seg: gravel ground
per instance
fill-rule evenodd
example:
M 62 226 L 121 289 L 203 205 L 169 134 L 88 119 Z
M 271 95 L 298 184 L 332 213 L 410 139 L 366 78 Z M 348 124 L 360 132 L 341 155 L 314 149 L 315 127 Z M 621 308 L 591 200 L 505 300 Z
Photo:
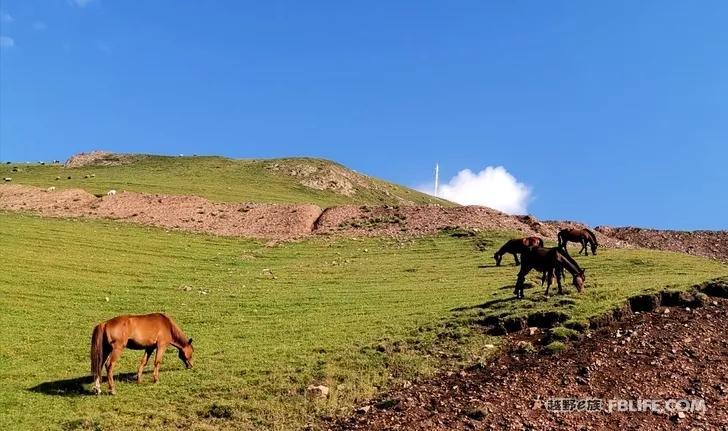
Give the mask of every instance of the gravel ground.
M 524 340 L 538 345 L 540 332 L 532 336 L 522 333 L 509 336 L 506 350 L 485 367 L 445 373 L 384 395 L 369 406 L 363 406 L 352 416 L 324 426 L 332 430 L 565 430 L 728 430 L 728 325 L 728 299 L 710 298 L 707 306 L 692 310 L 684 308 L 658 308 L 655 312 L 637 313 L 616 325 L 593 332 L 576 346 L 558 354 L 538 353 L 521 353 L 518 347 Z M 608 400 L 614 399 L 635 400 L 702 399 L 705 403 L 705 412 L 607 412 Z M 550 398 L 603 399 L 604 410 L 595 412 L 550 412 L 546 407 Z

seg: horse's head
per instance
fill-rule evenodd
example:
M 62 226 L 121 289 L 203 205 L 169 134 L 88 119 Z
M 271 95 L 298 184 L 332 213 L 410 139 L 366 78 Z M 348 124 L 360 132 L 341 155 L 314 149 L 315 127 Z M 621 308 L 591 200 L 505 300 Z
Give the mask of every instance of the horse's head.
M 597 244 L 592 242 L 591 245 L 591 250 L 593 255 L 596 255 L 596 253 L 598 245 Z
M 179 349 L 179 358 L 184 364 L 186 368 L 193 368 L 193 351 L 194 349 L 192 345 L 192 337 L 188 341 L 187 345 Z
M 502 258 L 502 255 L 496 252 L 494 255 L 495 263 L 496 261 L 496 266 L 500 266 Z
M 584 289 L 585 275 L 585 270 L 582 270 L 578 273 L 573 275 L 573 284 L 576 288 L 578 292 L 580 292 Z

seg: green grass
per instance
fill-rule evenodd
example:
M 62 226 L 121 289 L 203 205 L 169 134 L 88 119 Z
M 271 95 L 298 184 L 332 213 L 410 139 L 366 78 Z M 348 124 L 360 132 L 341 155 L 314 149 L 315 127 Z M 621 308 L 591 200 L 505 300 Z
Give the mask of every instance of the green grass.
M 567 345 L 562 342 L 558 341 L 554 341 L 545 346 L 546 350 L 551 353 L 557 353 L 563 351 L 567 349 Z
M 475 237 L 454 238 L 446 234 L 406 241 L 387 239 L 315 239 L 269 247 L 257 241 L 178 232 L 105 221 L 49 219 L 0 212 L 0 429 L 157 429 L 162 427 L 194 429 L 298 429 L 323 415 L 338 414 L 395 382 L 431 372 L 437 366 L 477 361 L 493 350 L 484 345 L 497 342 L 462 322 L 484 313 L 525 314 L 537 309 L 559 309 L 580 320 L 610 308 L 636 292 L 688 287 L 697 282 L 728 274 L 728 265 L 676 253 L 640 250 L 603 250 L 598 257 L 576 257 L 588 273 L 585 293 L 544 298 L 539 289 L 528 289 L 524 301 L 509 301 L 516 272 L 515 266 L 492 267 L 492 254 L 508 233 L 480 233 Z M 148 374 L 143 384 L 119 382 L 117 396 L 92 396 L 75 392 L 89 371 L 88 353 L 91 328 L 98 322 L 118 314 L 160 311 L 170 314 L 196 342 L 195 369 L 185 371 L 173 351 L 166 354 L 159 384 L 153 385 Z M 303 390 L 311 383 L 329 385 L 332 394 L 327 401 L 307 401 Z M 126 350 L 116 371 L 123 373 L 134 372 L 141 353 Z M 504 300 L 491 310 L 475 307 L 493 298 Z M 68 391 L 65 395 L 51 393 L 59 388 Z M 487 249 L 481 254 L 475 246 L 484 244 Z
M 60 165 L 20 164 L 0 164 L 0 176 L 12 178 L 13 183 L 31 185 L 46 188 L 52 186 L 59 188 L 81 188 L 95 194 L 106 193 L 109 189 L 154 193 L 201 196 L 214 201 L 227 202 L 304 203 L 312 203 L 324 207 L 345 204 L 400 204 L 399 198 L 419 204 L 434 203 L 453 205 L 449 202 L 429 196 L 411 189 L 367 176 L 365 186 L 355 185 L 355 192 L 351 197 L 331 191 L 318 190 L 302 185 L 299 178 L 283 173 L 287 168 L 302 164 L 320 169 L 326 169 L 333 166 L 346 169 L 342 166 L 326 160 L 301 158 L 255 160 L 231 159 L 220 157 L 180 157 L 137 155 L 133 163 L 121 166 L 66 168 Z M 277 164 L 281 166 L 279 170 L 270 169 Z M 11 170 L 17 166 L 17 173 Z

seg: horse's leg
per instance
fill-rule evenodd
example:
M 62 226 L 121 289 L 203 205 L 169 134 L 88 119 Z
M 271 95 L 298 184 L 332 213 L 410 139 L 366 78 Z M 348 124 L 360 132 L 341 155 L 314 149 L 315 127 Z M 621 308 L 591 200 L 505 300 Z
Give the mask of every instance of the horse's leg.
M 107 375 L 110 391 L 112 395 L 116 393 L 115 388 L 115 383 L 113 377 L 113 370 L 116 362 L 120 357 L 123 350 L 123 346 L 115 347 L 114 345 L 106 366 L 107 370 Z
M 519 258 L 517 253 L 513 253 L 514 259 L 515 259 L 515 263 L 516 265 L 520 265 L 520 263 Z
M 154 349 L 153 348 L 151 349 L 146 349 L 143 355 L 138 368 L 137 377 L 137 383 L 141 383 L 143 373 L 144 369 L 146 366 L 150 355 L 153 353 Z
M 104 339 L 102 347 L 102 355 L 103 359 L 100 368 L 98 376 L 94 376 L 94 381 L 93 385 L 94 391 L 97 395 L 101 395 L 101 382 L 103 378 L 103 369 L 108 362 L 109 356 L 111 352 L 111 348 Z
M 154 364 L 153 377 L 153 382 L 156 383 L 159 381 L 159 372 L 162 359 L 167 346 L 168 345 L 158 345 L 156 351 Z
M 582 248 L 579 253 L 580 255 L 583 251 L 585 254 L 586 255 L 588 255 L 586 239 L 582 239 L 581 242 Z
M 518 299 L 525 297 L 524 296 L 523 291 L 524 289 L 525 277 L 527 273 L 522 270 L 519 272 L 515 288 L 514 293 Z
M 542 279 L 547 277 L 547 282 L 546 289 L 544 294 L 547 298 L 548 297 L 548 293 L 551 285 L 553 281 L 553 276 L 552 272 L 548 271 L 550 272 L 544 272 Z M 543 280 L 542 282 L 542 287 L 543 285 Z
M 560 277 L 557 272 L 556 280 L 557 278 L 558 292 L 560 295 L 563 294 L 562 288 L 562 284 L 561 277 Z M 561 270 L 556 270 L 559 271 L 563 271 Z M 563 276 L 563 272 L 561 275 Z

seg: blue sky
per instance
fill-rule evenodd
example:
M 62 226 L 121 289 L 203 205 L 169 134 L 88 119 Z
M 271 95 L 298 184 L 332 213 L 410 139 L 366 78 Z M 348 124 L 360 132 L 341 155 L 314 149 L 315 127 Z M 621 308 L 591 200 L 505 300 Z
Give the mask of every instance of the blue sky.
M 444 182 L 470 168 L 476 180 L 485 168 L 501 166 L 526 189 L 527 210 L 538 217 L 581 220 L 592 224 L 633 225 L 688 229 L 727 229 L 728 220 L 728 1 L 643 1 L 279 2 L 216 1 L 6 0 L 0 1 L 0 160 L 63 159 L 75 152 L 94 149 L 171 154 L 215 154 L 248 158 L 306 155 L 334 159 L 357 170 L 414 187 L 430 181 L 434 162 L 439 161 Z M 470 182 L 471 194 L 482 183 Z

